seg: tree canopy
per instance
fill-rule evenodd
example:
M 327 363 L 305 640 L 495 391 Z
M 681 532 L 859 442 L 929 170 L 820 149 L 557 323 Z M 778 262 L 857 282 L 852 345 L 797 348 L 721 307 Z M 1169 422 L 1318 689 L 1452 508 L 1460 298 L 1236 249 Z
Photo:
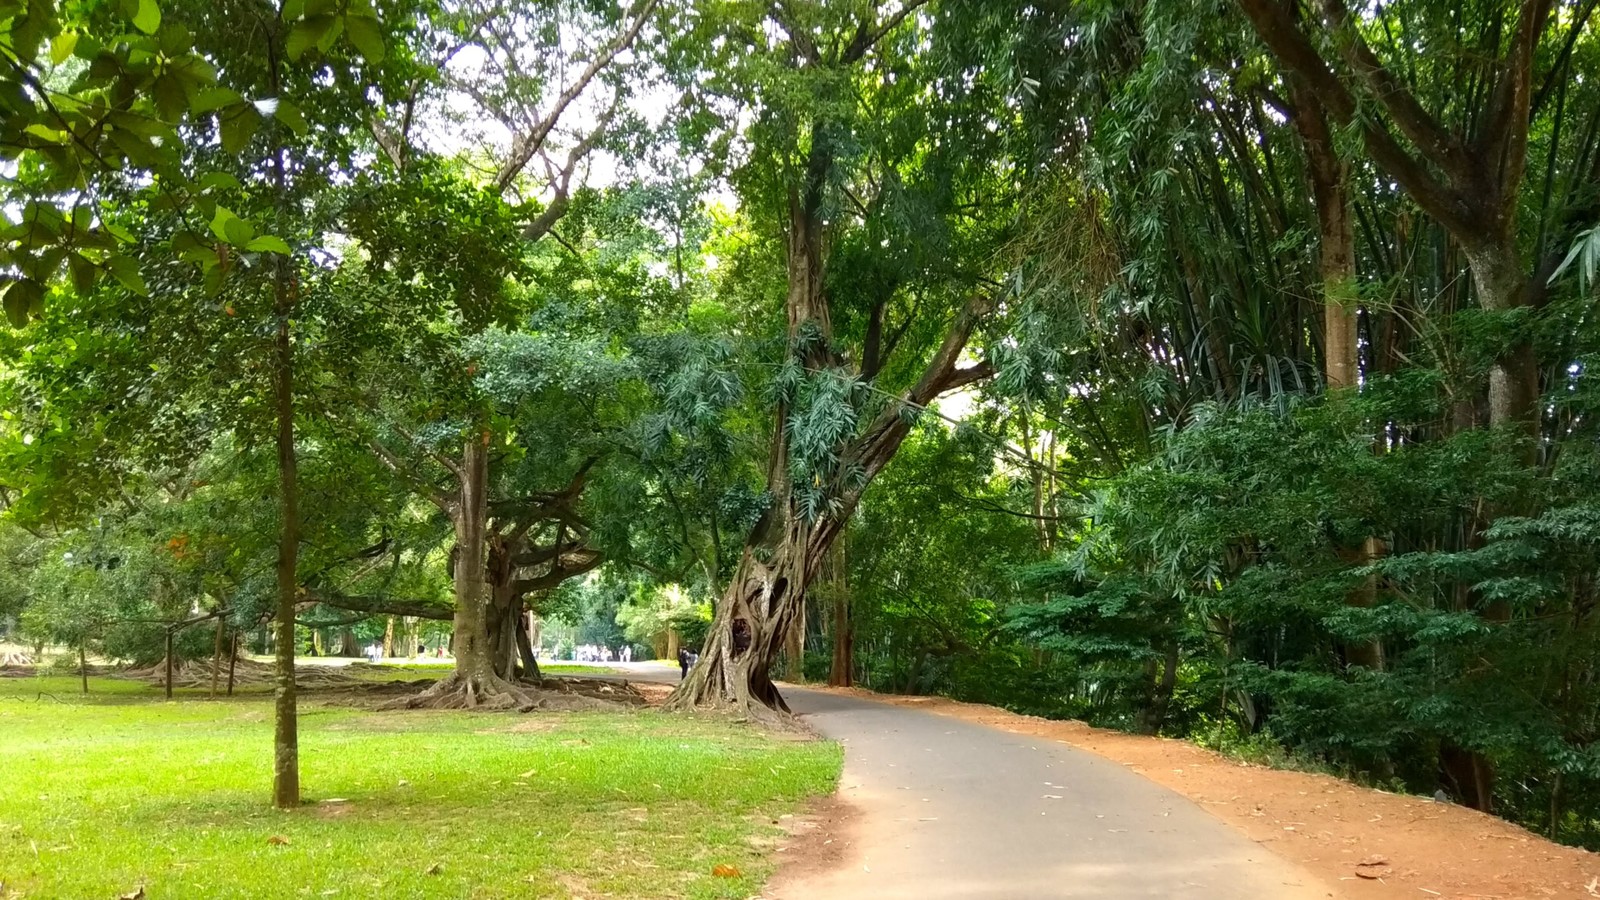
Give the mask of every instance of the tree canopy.
M 1170 0 L 1133 3 L 471 0 L 0 0 L 0 602 L 0 632 L 135 666 L 208 653 L 230 629 L 277 656 L 277 803 L 298 803 L 294 659 L 308 635 L 448 630 L 455 672 L 398 705 L 534 710 L 546 695 L 540 653 L 579 644 L 701 660 L 667 704 L 780 718 L 787 708 L 774 676 L 940 693 L 1259 753 L 1291 754 L 1378 783 L 1449 796 L 1573 842 L 1600 847 L 1600 776 L 1593 686 L 1600 671 L 1600 472 L 1595 294 L 1600 228 L 1600 40 L 1589 0 L 1399 0 Z M 221 622 L 213 644 L 190 626 Z

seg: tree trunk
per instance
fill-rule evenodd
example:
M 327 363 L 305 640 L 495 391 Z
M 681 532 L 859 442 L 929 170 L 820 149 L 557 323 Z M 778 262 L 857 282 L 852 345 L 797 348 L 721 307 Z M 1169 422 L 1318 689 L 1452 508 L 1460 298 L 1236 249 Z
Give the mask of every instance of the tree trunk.
M 395 618 L 391 615 L 386 618 L 386 625 L 382 645 L 382 654 L 385 659 L 394 657 Z
M 833 629 L 832 644 L 832 659 L 828 683 L 832 686 L 849 687 L 853 682 L 853 651 L 854 635 L 850 607 L 850 596 L 846 566 L 845 541 L 839 541 L 835 547 L 832 569 Z
M 1166 647 L 1159 680 L 1153 680 L 1148 701 L 1140 711 L 1137 723 L 1138 733 L 1149 735 L 1157 735 L 1163 725 L 1174 690 L 1179 659 L 1179 649 L 1175 640 Z
M 520 621 L 515 629 L 517 648 L 521 659 L 523 679 L 535 682 L 542 682 L 542 676 L 534 650 L 534 642 L 531 626 L 525 626 Z
M 224 631 L 225 631 L 223 617 L 219 616 L 216 625 L 214 640 L 214 648 L 209 696 L 212 700 L 216 699 L 220 677 Z
M 239 641 L 239 634 L 236 630 L 231 636 L 228 669 L 227 696 L 233 697 L 235 681 L 235 670 L 238 653 Z
M 300 805 L 295 651 L 295 615 L 298 590 L 297 575 L 299 535 L 297 465 L 295 441 L 293 389 L 293 349 L 290 332 L 290 316 L 293 304 L 286 262 L 280 259 L 278 266 L 275 311 L 278 317 L 273 375 L 280 510 L 280 527 L 276 579 L 274 705 L 275 735 L 274 758 L 274 805 L 285 810 Z M 277 161 L 280 181 L 282 176 L 281 152 Z
M 986 377 L 984 366 L 958 372 L 956 366 L 979 319 L 991 306 L 988 296 L 972 296 L 952 322 L 916 384 L 869 423 L 863 432 L 836 447 L 841 468 L 854 472 L 851 487 L 836 486 L 828 509 L 811 521 L 797 505 L 790 484 L 790 422 L 786 404 L 777 404 L 765 483 L 775 501 L 748 535 L 738 567 L 718 604 L 700 661 L 667 700 L 668 709 L 729 705 L 758 717 L 789 711 L 769 676 L 772 664 L 802 609 L 807 589 L 866 488 L 899 449 L 921 409 L 945 391 Z M 826 228 L 822 215 L 826 185 L 833 160 L 826 130 L 814 120 L 803 182 L 788 191 L 786 331 L 797 362 L 809 373 L 847 374 L 844 360 L 834 345 L 826 283 Z
M 460 467 L 460 494 L 452 513 L 456 541 L 452 553 L 455 604 L 452 649 L 455 659 L 455 672 L 418 696 L 402 699 L 390 705 L 412 708 L 525 709 L 533 707 L 533 699 L 513 683 L 496 673 L 495 649 L 489 638 L 490 597 L 486 559 L 488 523 L 488 432 L 470 435 L 465 442 Z
M 86 696 L 89 692 L 86 657 L 86 649 L 84 641 L 80 641 L 79 646 L 80 668 L 80 673 L 82 693 Z
M 453 621 L 452 652 L 456 659 L 456 671 L 469 678 L 486 678 L 491 675 L 493 666 L 487 641 L 487 597 L 485 581 L 486 572 L 484 555 L 487 518 L 487 434 L 480 440 L 473 435 L 465 443 L 462 464 L 461 494 L 454 523 L 455 533 L 453 584 L 456 609 Z
M 785 670 L 785 678 L 792 682 L 804 682 L 804 650 L 807 625 L 806 604 L 802 597 L 793 620 L 790 625 L 785 643 L 784 655 L 786 663 Z
M 1489 388 L 1489 422 L 1491 427 L 1505 427 L 1519 432 L 1525 439 L 1526 454 L 1531 459 L 1538 418 L 1539 381 L 1537 363 L 1532 344 L 1525 325 L 1519 327 L 1519 334 L 1495 360 L 1490 371 Z M 1477 245 L 1465 244 L 1465 250 L 1482 308 L 1488 312 L 1509 316 L 1526 307 L 1528 299 L 1528 279 L 1524 273 L 1512 238 Z
M 1357 275 L 1354 226 L 1349 187 L 1349 164 L 1338 156 L 1322 105 L 1297 77 L 1289 80 L 1295 107 L 1293 119 L 1304 147 L 1319 226 L 1319 264 L 1324 314 L 1323 371 L 1328 392 L 1358 389 L 1360 382 Z M 1384 668 L 1384 652 L 1380 640 L 1352 642 L 1345 649 L 1348 663 L 1373 670 Z M 1370 609 L 1376 602 L 1376 576 L 1369 576 L 1347 596 L 1347 605 Z M 1364 565 L 1373 560 L 1381 541 L 1369 535 L 1351 556 L 1353 564 Z
M 702 706 L 733 707 L 762 717 L 771 711 L 790 712 L 770 677 L 771 666 L 803 599 L 803 593 L 819 563 L 813 549 L 817 542 L 797 523 L 767 563 L 759 560 L 752 549 L 747 548 L 717 607 L 716 615 L 697 664 L 668 700 L 668 707 L 679 709 Z
M 174 631 L 170 626 L 166 629 L 165 640 L 164 683 L 165 699 L 171 700 L 173 696 L 174 678 Z

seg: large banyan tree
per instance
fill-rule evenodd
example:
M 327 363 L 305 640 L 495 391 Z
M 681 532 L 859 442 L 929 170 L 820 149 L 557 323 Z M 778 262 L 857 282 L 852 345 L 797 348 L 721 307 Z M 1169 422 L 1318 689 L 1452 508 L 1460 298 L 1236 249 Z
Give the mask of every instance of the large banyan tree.
M 973 345 L 981 327 L 1006 308 L 1000 256 L 1005 206 L 1016 185 L 998 121 L 1009 99 L 980 61 L 957 59 L 944 38 L 972 24 L 960 18 L 975 12 L 909 2 L 849 8 L 823 3 L 783 3 L 714 24 L 725 40 L 706 43 L 728 52 L 701 90 L 727 104 L 753 97 L 753 118 L 742 136 L 750 153 L 733 177 L 753 229 L 778 225 L 762 264 L 783 267 L 784 354 L 775 362 L 766 486 L 771 503 L 747 536 L 696 667 L 668 702 L 671 707 L 732 706 L 764 716 L 788 709 L 768 673 L 804 606 L 806 592 L 869 484 L 891 459 L 930 403 L 989 378 L 994 370 Z

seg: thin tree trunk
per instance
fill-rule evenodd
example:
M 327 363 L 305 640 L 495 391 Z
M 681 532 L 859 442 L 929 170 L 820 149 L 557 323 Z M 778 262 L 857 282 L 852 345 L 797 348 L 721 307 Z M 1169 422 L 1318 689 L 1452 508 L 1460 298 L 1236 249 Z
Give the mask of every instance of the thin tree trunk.
M 395 617 L 391 615 L 386 618 L 386 625 L 382 645 L 382 654 L 385 659 L 394 658 Z
M 275 614 L 276 639 L 274 677 L 275 742 L 274 757 L 274 804 L 285 810 L 299 806 L 298 731 L 295 659 L 295 617 L 298 589 L 297 577 L 299 534 L 298 496 L 291 317 L 294 301 L 287 260 L 279 257 L 276 281 L 275 312 L 277 319 L 273 373 L 273 389 L 276 420 L 276 445 L 279 480 L 280 528 L 276 574 L 277 600 Z M 283 190 L 284 164 L 281 150 L 274 161 L 280 194 Z
M 1325 385 L 1329 392 L 1357 389 L 1360 383 L 1358 301 L 1354 219 L 1349 186 L 1350 165 L 1338 156 L 1324 110 L 1316 98 L 1297 77 L 1289 80 L 1295 105 L 1294 122 L 1304 147 L 1319 226 L 1319 253 L 1324 327 L 1323 368 Z M 1379 640 L 1353 642 L 1346 647 L 1347 661 L 1374 671 L 1384 669 L 1384 650 Z M 1347 604 L 1354 607 L 1370 608 L 1376 604 L 1376 575 L 1371 575 L 1347 596 Z M 1374 560 L 1381 541 L 1369 535 L 1352 555 L 1354 565 L 1364 565 Z
M 214 650 L 209 695 L 209 699 L 216 699 L 220 677 L 223 639 L 225 629 L 223 617 L 219 616 L 216 625 L 214 640 Z
M 806 617 L 806 605 L 803 598 L 798 606 L 795 617 L 790 626 L 785 644 L 786 676 L 790 682 L 804 682 L 804 649 L 807 624 Z
M 227 696 L 233 696 L 235 681 L 235 668 L 237 659 L 239 642 L 239 633 L 236 631 L 231 634 L 228 670 L 227 692 Z
M 174 648 L 174 632 L 170 626 L 166 629 L 165 640 L 165 656 L 164 687 L 165 699 L 171 700 L 173 696 L 174 664 L 173 658 Z
M 85 641 L 80 641 L 79 646 L 80 668 L 81 688 L 84 695 L 89 693 L 86 657 L 86 650 Z
M 842 540 L 836 544 L 832 559 L 833 646 L 832 663 L 828 682 L 831 686 L 848 687 L 853 684 L 853 650 L 854 636 L 846 560 L 846 543 Z
M 524 679 L 536 682 L 542 682 L 542 676 L 534 650 L 532 636 L 528 627 L 524 627 L 520 620 L 515 630 L 517 648 L 520 656 L 523 671 L 522 675 Z

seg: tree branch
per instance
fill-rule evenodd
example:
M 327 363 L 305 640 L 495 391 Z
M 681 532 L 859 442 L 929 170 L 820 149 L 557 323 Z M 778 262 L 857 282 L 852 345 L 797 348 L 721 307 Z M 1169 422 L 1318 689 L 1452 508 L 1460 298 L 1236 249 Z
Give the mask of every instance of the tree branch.
M 628 27 L 594 57 L 576 80 L 561 93 L 550 111 L 529 132 L 514 139 L 512 154 L 495 178 L 496 188 L 503 192 L 536 154 L 542 150 L 545 142 L 567 108 L 581 96 L 593 79 L 636 39 L 659 0 L 642 0 Z

